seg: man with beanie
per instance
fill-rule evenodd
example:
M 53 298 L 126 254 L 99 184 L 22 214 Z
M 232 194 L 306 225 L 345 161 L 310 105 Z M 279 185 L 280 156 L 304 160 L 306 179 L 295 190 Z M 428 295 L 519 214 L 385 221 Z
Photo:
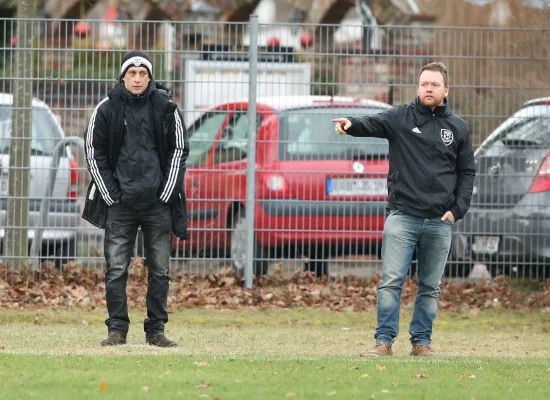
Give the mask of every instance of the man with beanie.
M 382 261 L 383 269 L 378 293 L 377 310 L 376 344 L 364 356 L 389 356 L 393 354 L 392 346 L 399 331 L 400 299 L 403 284 L 416 248 L 418 264 L 418 289 L 412 318 L 409 328 L 412 356 L 434 356 L 436 352 L 430 347 L 433 324 L 438 308 L 441 280 L 450 250 L 453 224 L 464 216 L 469 209 L 475 176 L 475 166 L 473 150 L 466 122 L 451 112 L 447 98 L 449 90 L 447 67 L 438 62 L 425 65 L 418 75 L 417 97 L 410 104 L 397 106 L 372 116 L 334 119 L 336 133 L 360 137 L 379 137 L 389 140 L 389 159 L 387 216 L 384 226 L 382 244 Z
M 119 82 L 95 108 L 85 133 L 85 145 L 87 168 L 91 176 L 91 182 L 87 192 L 83 218 L 100 228 L 105 229 L 104 248 L 106 263 L 106 299 L 109 318 L 105 321 L 108 328 L 108 336 L 100 344 L 104 346 L 125 344 L 130 322 L 126 294 L 128 271 L 139 226 L 143 232 L 146 263 L 148 267 L 148 285 L 146 298 L 147 314 L 144 324 L 147 344 L 163 347 L 176 347 L 177 343 L 164 336 L 164 325 L 168 322 L 167 303 L 172 235 L 185 239 L 187 235 L 185 195 L 183 181 L 189 149 L 186 131 L 181 114 L 176 105 L 169 100 L 166 89 L 157 84 L 153 77 L 153 66 L 149 57 L 143 51 L 131 51 L 123 57 L 120 70 Z

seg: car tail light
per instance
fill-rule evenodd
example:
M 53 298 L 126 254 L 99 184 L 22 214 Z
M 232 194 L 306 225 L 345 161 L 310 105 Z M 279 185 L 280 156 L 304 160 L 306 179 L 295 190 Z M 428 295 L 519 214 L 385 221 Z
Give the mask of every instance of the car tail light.
M 290 189 L 289 185 L 283 175 L 271 173 L 265 175 L 263 179 L 263 189 L 265 197 L 270 198 L 290 197 Z
M 71 199 L 77 199 L 78 197 L 78 190 L 79 182 L 78 167 L 77 163 L 74 159 L 70 159 L 70 184 L 68 194 L 68 198 Z
M 542 164 L 537 175 L 534 180 L 529 191 L 529 193 L 545 192 L 550 190 L 550 153 L 549 153 Z

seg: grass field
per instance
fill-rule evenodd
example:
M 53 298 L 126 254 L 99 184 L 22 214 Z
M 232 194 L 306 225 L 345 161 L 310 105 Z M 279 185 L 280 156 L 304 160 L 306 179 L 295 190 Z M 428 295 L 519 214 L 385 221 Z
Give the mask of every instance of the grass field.
M 98 344 L 106 333 L 104 311 L 68 310 L 21 310 L 1 309 L 0 314 L 0 399 L 201 399 L 487 399 L 549 399 L 550 392 L 550 312 L 523 313 L 499 310 L 485 311 L 439 312 L 432 343 L 439 356 L 431 359 L 409 357 L 408 328 L 410 309 L 404 309 L 401 321 L 401 333 L 394 347 L 395 356 L 381 359 L 364 359 L 359 355 L 373 344 L 375 313 L 333 312 L 313 310 L 227 311 L 195 309 L 175 310 L 167 327 L 168 335 L 179 342 L 180 348 L 162 349 L 145 346 L 142 326 L 145 310 L 132 310 L 131 317 L 133 321 L 126 346 L 104 349 Z

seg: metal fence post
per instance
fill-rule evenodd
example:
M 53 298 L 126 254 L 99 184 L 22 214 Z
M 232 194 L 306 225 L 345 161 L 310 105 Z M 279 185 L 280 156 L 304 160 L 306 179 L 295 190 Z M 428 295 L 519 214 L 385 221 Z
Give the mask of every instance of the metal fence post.
M 245 286 L 250 289 L 253 287 L 254 244 L 254 217 L 255 195 L 256 138 L 256 104 L 257 82 L 258 42 L 258 15 L 250 15 L 250 35 L 249 58 L 249 80 L 248 109 L 247 113 L 248 119 L 247 167 L 246 180 L 246 228 L 247 232 L 245 276 Z
M 40 256 L 42 238 L 45 225 L 47 224 L 49 209 L 50 199 L 53 193 L 60 160 L 65 154 L 65 150 L 67 146 L 74 145 L 78 147 L 84 155 L 84 140 L 79 137 L 67 137 L 62 139 L 61 139 L 52 152 L 52 158 L 50 166 L 50 172 L 48 181 L 46 187 L 45 193 L 40 206 L 39 217 L 36 223 L 34 237 L 31 244 L 30 255 L 31 255 L 33 268 L 40 264 L 39 260 Z

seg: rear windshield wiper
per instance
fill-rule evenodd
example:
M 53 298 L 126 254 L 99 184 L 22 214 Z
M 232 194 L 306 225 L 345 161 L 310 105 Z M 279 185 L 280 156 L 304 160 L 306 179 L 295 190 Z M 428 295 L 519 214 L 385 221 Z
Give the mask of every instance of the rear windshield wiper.
M 500 141 L 505 145 L 509 147 L 537 147 L 542 145 L 543 144 L 537 141 L 524 139 L 507 139 L 505 138 Z

